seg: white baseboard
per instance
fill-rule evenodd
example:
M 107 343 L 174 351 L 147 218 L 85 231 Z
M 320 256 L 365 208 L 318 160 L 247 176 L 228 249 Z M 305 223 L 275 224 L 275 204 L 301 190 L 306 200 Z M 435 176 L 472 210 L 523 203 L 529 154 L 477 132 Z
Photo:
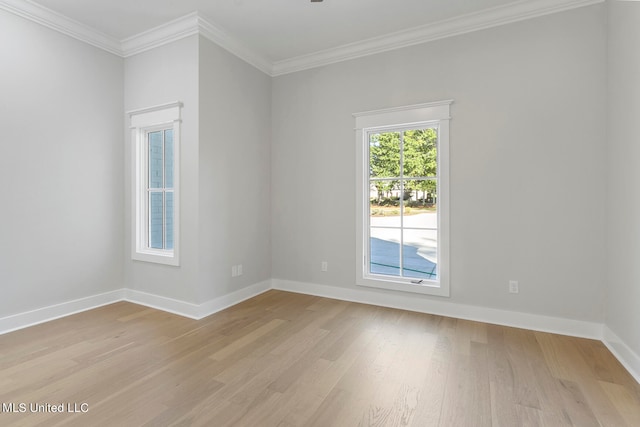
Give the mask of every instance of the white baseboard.
M 196 320 L 200 319 L 237 304 L 271 289 L 271 281 L 267 280 L 241 289 L 232 293 L 206 302 L 200 305 L 148 293 L 129 289 L 122 289 L 37 309 L 0 318 L 0 335 L 78 313 L 121 301 L 125 301 L 153 308 Z
M 126 301 L 161 310 L 197 320 L 213 314 L 272 289 L 280 290 L 354 302 L 407 310 L 520 328 L 586 338 L 601 340 L 636 380 L 640 383 L 640 356 L 636 353 L 607 326 L 597 323 L 474 306 L 414 297 L 408 294 L 384 292 L 368 288 L 347 288 L 277 279 L 273 279 L 257 283 L 199 305 L 129 289 L 121 289 L 0 318 L 0 335 L 24 328 L 121 301 Z
M 636 353 L 623 341 L 607 326 L 605 324 L 604 328 L 602 341 L 620 362 L 635 379 L 640 384 L 640 356 Z
M 367 288 L 348 288 L 276 279 L 272 279 L 254 284 L 231 293 L 200 304 L 196 304 L 134 290 L 124 289 L 80 299 L 6 317 L 0 319 L 0 334 L 8 332 L 123 300 L 197 320 L 237 304 L 271 289 L 275 289 L 381 306 L 439 315 L 553 333 L 596 339 L 603 339 L 603 325 L 596 323 L 588 322 L 459 304 L 443 301 L 430 300 L 403 293 L 387 293 Z M 609 339 L 607 345 L 614 348 L 638 372 L 637 356 L 631 358 L 632 353 L 617 337 Z M 611 331 L 609 336 L 616 337 Z
M 125 289 L 125 293 L 124 300 L 129 302 L 148 307 L 175 314 L 192 319 L 199 319 L 199 305 L 158 295 L 148 293 L 131 289 Z
M 134 290 L 128 289 L 125 290 L 125 299 L 126 301 L 153 308 L 196 320 L 198 320 L 225 309 L 262 293 L 271 289 L 271 281 L 267 280 L 246 287 L 206 302 L 202 304 L 196 304 Z
M 602 339 L 602 324 L 597 323 L 511 311 L 432 300 L 421 298 L 416 298 L 413 294 L 381 292 L 370 288 L 346 288 L 276 279 L 272 279 L 272 288 L 280 290 L 313 295 L 342 300 L 438 315 L 532 330 L 593 339 Z
M 70 301 L 41 308 L 0 318 L 0 334 L 8 333 L 13 331 L 53 320 L 113 303 L 123 300 L 125 292 L 123 289 L 113 291 Z
M 267 280 L 249 286 L 223 296 L 214 299 L 200 305 L 199 308 L 199 318 L 203 318 L 223 310 L 272 289 L 271 280 Z

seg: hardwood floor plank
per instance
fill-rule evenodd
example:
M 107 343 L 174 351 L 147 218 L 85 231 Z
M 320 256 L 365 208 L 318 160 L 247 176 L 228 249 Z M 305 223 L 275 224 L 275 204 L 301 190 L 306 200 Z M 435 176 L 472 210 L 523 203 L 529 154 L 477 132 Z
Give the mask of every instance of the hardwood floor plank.
M 638 400 L 628 388 L 622 385 L 608 382 L 600 382 L 601 386 L 610 399 L 620 415 L 626 422 L 627 426 L 640 426 L 640 412 L 638 409 Z
M 557 378 L 553 376 L 545 357 L 536 332 L 524 331 L 521 335 L 521 344 L 528 363 L 534 373 L 534 385 L 540 406 L 542 420 L 544 425 L 557 426 L 572 426 L 573 424 L 566 410 L 562 404 L 562 398 L 559 388 Z
M 517 421 L 512 425 L 523 427 L 537 427 L 545 425 L 541 416 L 541 410 L 521 405 L 516 405 Z
M 523 344 L 526 335 L 532 332 L 514 328 L 504 328 L 504 338 L 506 352 L 511 364 L 513 375 L 513 400 L 516 405 L 537 409 L 541 408 L 538 391 L 535 386 L 536 373 L 529 362 L 528 354 Z
M 378 392 L 373 399 L 374 404 L 380 408 L 387 407 L 387 425 L 395 425 L 404 426 L 413 424 L 418 412 L 431 404 L 425 399 L 434 399 L 433 395 L 427 384 L 433 380 L 432 370 L 437 364 L 432 363 L 431 356 L 436 349 L 438 336 L 425 327 L 425 318 L 411 313 L 402 316 L 394 329 L 403 331 L 402 335 L 392 331 L 385 330 L 386 335 L 399 337 L 394 343 L 395 353 L 390 360 L 378 360 L 379 371 L 386 372 L 377 388 Z M 441 387 L 440 393 L 435 393 L 438 398 L 444 392 Z M 374 411 L 368 411 L 371 416 Z M 441 402 L 437 397 L 436 402 Z
M 278 425 L 283 425 L 300 426 L 305 425 L 334 387 L 335 385 L 328 373 L 334 363 L 323 359 L 317 359 L 282 394 L 276 409 L 263 420 L 263 425 L 273 426 Z
M 505 343 L 505 328 L 493 325 L 488 326 L 488 358 L 489 383 L 491 398 L 491 415 L 494 427 L 498 427 L 502 426 L 507 427 L 518 425 L 519 421 L 515 399 L 515 377 L 514 368 L 512 364 L 512 359 L 508 353 Z
M 349 392 L 335 387 L 330 394 L 323 400 L 319 408 L 314 413 L 309 420 L 309 427 L 316 427 L 335 426 L 340 425 L 341 421 L 338 415 L 346 405 L 351 397 Z
M 423 380 L 421 388 L 416 412 L 411 426 L 437 426 L 442 424 L 440 423 L 444 399 L 445 387 L 451 363 L 451 345 L 448 338 L 439 335 L 432 353 L 424 355 L 429 357 L 429 366 L 426 376 Z
M 476 395 L 474 388 L 477 386 L 471 382 L 471 378 L 475 377 L 473 371 L 471 356 L 459 353 L 454 355 L 452 367 L 446 380 L 446 386 L 443 405 L 440 422 L 441 426 L 455 425 L 468 426 L 466 425 L 483 426 L 491 426 L 491 419 L 487 417 L 484 408 L 484 402 L 472 399 L 483 398 Z M 490 395 L 485 398 L 490 398 Z
M 269 322 L 259 327 L 253 331 L 239 339 L 233 341 L 223 348 L 210 356 L 210 358 L 219 361 L 231 356 L 240 349 L 249 345 L 265 335 L 270 333 L 273 330 L 279 327 L 286 322 L 280 319 L 274 319 Z
M 0 336 L 0 401 L 6 403 L 88 403 L 87 413 L 0 413 L 1 426 L 228 426 L 463 426 L 640 426 L 640 387 L 600 342 L 278 291 L 271 291 L 198 321 L 123 302 Z
M 588 405 L 583 393 L 578 384 L 572 381 L 562 379 L 558 380 L 559 387 L 563 400 L 563 404 L 566 409 L 569 416 L 575 426 L 595 427 L 600 425 L 592 410 Z

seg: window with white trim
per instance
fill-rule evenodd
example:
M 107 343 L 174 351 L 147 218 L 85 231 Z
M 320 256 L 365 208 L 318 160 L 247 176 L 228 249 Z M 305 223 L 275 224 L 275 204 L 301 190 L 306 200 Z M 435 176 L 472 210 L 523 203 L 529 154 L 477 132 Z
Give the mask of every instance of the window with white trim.
M 132 225 L 132 259 L 151 262 L 179 266 L 179 152 L 181 103 L 175 102 L 168 104 L 129 112 L 131 122 L 133 171 L 133 205 L 134 209 Z
M 443 296 L 449 296 L 449 119 L 450 101 L 438 102 L 355 114 L 356 130 L 358 195 L 357 208 L 357 254 L 359 261 L 357 279 L 358 285 Z

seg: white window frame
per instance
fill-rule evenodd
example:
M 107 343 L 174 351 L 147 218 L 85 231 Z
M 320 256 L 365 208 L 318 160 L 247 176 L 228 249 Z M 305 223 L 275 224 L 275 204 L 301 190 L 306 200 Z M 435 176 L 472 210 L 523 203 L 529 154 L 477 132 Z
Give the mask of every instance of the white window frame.
M 446 297 L 450 297 L 449 238 L 449 128 L 451 100 L 435 102 L 366 112 L 355 113 L 356 155 L 356 186 L 357 190 L 356 213 L 356 252 L 357 259 L 356 284 L 362 286 L 409 292 Z M 370 243 L 369 234 L 370 226 L 369 222 L 370 196 L 369 171 L 369 147 L 368 134 L 373 131 L 387 131 L 386 129 L 429 127 L 438 127 L 437 168 L 438 201 L 437 208 L 437 248 L 438 276 L 436 280 L 425 279 L 421 280 L 399 277 L 370 273 L 368 256 Z
M 181 109 L 183 105 L 180 101 L 127 112 L 130 118 L 132 157 L 132 259 L 136 260 L 175 266 L 180 266 L 179 251 L 180 243 L 180 139 Z M 173 181 L 174 208 L 173 219 L 173 249 L 158 249 L 150 248 L 148 243 L 149 232 L 147 184 L 148 170 L 148 161 L 147 136 L 150 131 L 173 129 L 174 160 Z

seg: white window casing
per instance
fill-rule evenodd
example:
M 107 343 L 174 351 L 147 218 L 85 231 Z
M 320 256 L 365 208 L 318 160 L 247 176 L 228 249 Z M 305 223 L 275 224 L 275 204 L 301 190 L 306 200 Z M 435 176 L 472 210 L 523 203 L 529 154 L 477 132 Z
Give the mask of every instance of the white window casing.
M 362 286 L 448 297 L 450 292 L 449 245 L 449 208 L 450 204 L 449 185 L 449 128 L 451 100 L 358 113 L 355 113 L 356 171 L 357 198 L 356 207 L 356 239 L 357 261 L 356 283 Z M 370 263 L 371 228 L 370 223 L 370 160 L 369 153 L 370 145 L 369 136 L 375 133 L 390 132 L 399 132 L 421 128 L 437 128 L 437 210 L 437 278 L 433 280 L 428 279 L 420 280 L 392 275 L 373 273 Z M 404 233 L 404 228 L 400 225 L 399 232 Z
M 180 266 L 180 154 L 180 131 L 182 102 L 177 102 L 170 103 L 127 112 L 130 120 L 132 159 L 132 259 L 136 260 L 175 266 Z M 172 178 L 173 184 L 170 189 L 164 188 L 165 184 L 159 189 L 163 194 L 171 192 L 173 199 L 173 220 L 171 224 L 172 234 L 172 248 L 158 248 L 151 248 L 150 235 L 149 194 L 151 190 L 148 187 L 149 165 L 149 157 L 148 136 L 150 132 L 173 130 L 173 163 Z M 163 195 L 162 229 L 164 234 L 167 228 L 166 199 Z M 165 172 L 163 168 L 163 177 Z

